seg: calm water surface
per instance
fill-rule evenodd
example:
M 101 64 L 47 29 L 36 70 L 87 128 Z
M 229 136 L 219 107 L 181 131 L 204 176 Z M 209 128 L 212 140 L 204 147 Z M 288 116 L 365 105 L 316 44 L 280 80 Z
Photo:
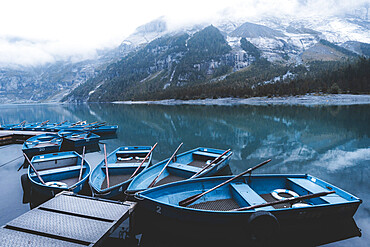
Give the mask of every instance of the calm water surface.
M 0 105 L 0 122 L 5 123 L 18 123 L 24 120 L 29 122 L 49 120 L 53 122 L 87 120 L 88 122 L 105 121 L 110 124 L 119 124 L 117 139 L 106 140 L 108 153 L 122 145 L 153 145 L 155 141 L 159 143 L 153 155 L 153 161 L 156 162 L 169 157 L 180 143 L 185 142 L 180 152 L 201 146 L 224 149 L 231 148 L 234 153 L 230 166 L 232 173 L 238 173 L 271 157 L 272 162 L 256 171 L 256 173 L 309 173 L 337 186 L 361 198 L 363 202 L 355 216 L 356 223 L 362 230 L 362 236 L 331 244 L 337 246 L 367 246 L 370 241 L 370 137 L 370 105 L 334 106 L 285 106 L 281 105 L 271 106 L 188 106 L 93 104 L 83 104 L 81 105 Z M 21 145 L 12 145 L 0 148 L 0 196 L 0 224 L 2 225 L 29 210 L 28 205 L 22 205 L 22 191 L 20 183 L 20 175 L 26 171 L 15 172 L 22 161 Z M 87 154 L 87 158 L 94 167 L 102 158 L 102 152 Z

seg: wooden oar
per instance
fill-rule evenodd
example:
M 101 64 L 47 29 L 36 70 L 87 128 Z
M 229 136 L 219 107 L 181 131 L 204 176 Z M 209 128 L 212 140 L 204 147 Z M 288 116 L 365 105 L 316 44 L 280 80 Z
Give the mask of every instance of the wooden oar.
M 98 128 L 105 125 L 105 123 L 101 123 L 103 124 L 97 124 L 93 126 L 87 126 L 89 127 L 83 126 L 84 127 L 83 130 L 89 130 Z
M 93 122 L 89 124 L 85 125 L 85 127 L 91 125 L 98 123 L 98 121 L 94 121 L 96 122 Z
M 85 152 L 85 146 L 83 146 L 83 150 L 82 157 L 81 166 L 79 176 L 79 180 L 77 181 L 81 181 L 82 177 L 83 166 L 84 162 Z
M 335 191 L 331 191 L 327 192 L 322 192 L 306 195 L 301 196 L 297 197 L 289 198 L 283 200 L 271 202 L 256 205 L 235 209 L 229 211 L 242 211 L 249 210 L 262 207 L 271 206 L 284 203 L 290 203 L 303 200 L 310 199 L 318 197 L 325 196 L 329 194 L 335 193 Z
M 134 172 L 130 177 L 130 179 L 134 177 L 139 170 L 140 168 L 146 160 L 150 155 L 154 149 L 157 145 L 159 143 L 155 143 L 151 150 L 150 150 L 144 159 Z
M 29 159 L 26 154 L 23 153 L 23 154 L 25 157 L 27 161 L 34 171 L 41 182 L 41 183 L 45 185 L 45 182 L 44 181 L 35 168 L 32 164 L 30 160 Z
M 205 170 L 212 166 L 214 164 L 221 159 L 222 155 L 223 156 L 231 150 L 232 149 L 229 149 L 227 150 L 219 156 L 217 157 L 210 163 L 204 167 L 199 171 L 191 177 L 190 178 L 190 179 L 195 177 L 197 176 Z
M 84 121 L 79 121 L 71 125 L 72 126 L 82 125 L 85 121 L 86 122 L 86 120 Z
M 108 188 L 110 187 L 109 183 L 109 179 L 108 166 L 107 157 L 106 148 L 106 144 L 104 144 L 104 152 L 105 166 L 106 174 L 107 184 L 107 188 Z
M 148 188 L 149 188 L 153 187 L 156 183 L 161 174 L 163 173 L 166 168 L 175 156 L 178 151 L 183 144 L 182 142 L 175 151 L 164 167 L 162 169 L 155 179 L 152 182 L 149 186 Z
M 132 174 L 130 178 L 136 177 L 135 176 L 136 174 L 139 170 L 142 165 L 143 165 L 147 158 L 148 158 L 155 148 L 157 146 L 158 142 L 157 141 L 149 152 L 145 157 L 143 161 L 141 163 Z
M 179 205 L 185 207 L 191 204 L 199 199 L 206 194 L 221 187 L 242 176 L 253 171 L 254 170 L 266 164 L 272 160 L 270 159 L 259 164 L 254 167 L 250 168 L 247 170 L 241 173 L 222 183 L 204 192 L 194 195 L 183 200 L 179 202 Z
M 43 126 L 51 120 L 47 120 L 43 122 L 39 125 L 42 126 Z
M 67 120 L 64 121 L 56 125 L 57 126 L 59 126 L 67 122 Z
M 22 122 L 18 124 L 18 126 L 22 126 L 27 122 L 25 120 L 23 121 Z
M 78 121 L 75 123 L 71 124 L 71 127 L 77 125 L 83 121 Z

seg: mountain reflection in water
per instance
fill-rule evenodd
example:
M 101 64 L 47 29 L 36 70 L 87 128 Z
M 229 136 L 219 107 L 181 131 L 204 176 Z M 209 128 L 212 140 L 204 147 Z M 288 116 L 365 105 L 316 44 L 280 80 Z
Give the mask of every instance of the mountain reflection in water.
M 184 142 L 181 152 L 201 146 L 223 149 L 231 148 L 234 154 L 230 163 L 231 172 L 237 174 L 271 157 L 272 161 L 254 172 L 256 173 L 306 173 L 316 176 L 349 192 L 362 199 L 363 203 L 355 215 L 355 219 L 363 234 L 362 238 L 355 238 L 335 243 L 336 246 L 366 246 L 370 241 L 370 192 L 370 170 L 368 165 L 370 160 L 370 105 L 332 106 L 303 106 L 281 105 L 257 106 L 240 105 L 228 106 L 206 106 L 178 105 L 174 106 L 158 105 L 89 104 L 45 105 L 0 105 L 0 123 L 18 123 L 24 120 L 32 122 L 49 120 L 55 122 L 85 120 L 89 122 L 100 121 L 119 125 L 116 139 L 104 140 L 108 153 L 120 146 L 129 145 L 152 145 L 158 141 L 158 145 L 153 154 L 153 163 L 168 158 L 179 143 Z M 12 183 L 20 183 L 19 179 L 21 174 L 12 172 L 13 179 L 3 180 L 12 191 L 6 191 L 7 196 L 22 193 L 20 186 L 8 186 Z M 104 157 L 101 152 L 87 154 L 87 158 L 93 167 Z M 7 210 L 7 217 L 16 218 L 24 208 L 16 206 L 17 210 L 12 217 L 12 210 Z M 0 202 L 0 208 L 10 208 L 11 197 L 8 202 Z M 9 166 L 0 167 L 4 177 Z M 305 238 L 311 238 L 310 234 Z

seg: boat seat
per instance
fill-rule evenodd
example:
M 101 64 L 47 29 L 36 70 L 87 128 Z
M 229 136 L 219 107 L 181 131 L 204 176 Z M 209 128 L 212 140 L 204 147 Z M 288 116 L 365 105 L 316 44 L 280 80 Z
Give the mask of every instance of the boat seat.
M 130 153 L 134 154 L 141 153 L 146 154 L 151 150 L 132 150 L 128 149 L 128 150 L 117 151 L 116 154 L 132 154 Z
M 40 158 L 36 158 L 31 161 L 34 163 L 39 162 L 43 162 L 47 161 L 54 160 L 57 158 L 58 160 L 63 159 L 73 158 L 77 158 L 79 156 L 76 156 L 76 155 L 72 153 L 73 154 L 63 154 L 63 156 L 59 156 L 59 155 L 52 156 L 48 158 L 43 158 L 41 157 L 45 157 L 42 155 L 39 156 Z
M 315 183 L 311 181 L 306 178 L 288 178 L 288 182 L 289 181 L 298 186 L 312 193 L 326 192 L 330 191 L 330 190 Z M 345 199 L 334 193 L 326 196 L 320 197 L 322 199 L 327 202 L 331 204 L 334 204 L 347 202 L 349 201 Z
M 168 166 L 172 168 L 177 169 L 188 171 L 194 173 L 196 173 L 201 170 L 201 168 L 193 166 L 190 166 L 186 164 L 178 163 L 174 162 L 176 163 L 170 163 Z
M 38 172 L 40 176 L 51 174 L 63 172 L 75 170 L 78 170 L 82 167 L 79 165 L 73 165 L 75 166 L 59 167 L 61 168 L 51 169 L 39 171 Z M 37 176 L 36 173 L 32 172 L 29 174 L 32 176 Z M 84 169 L 86 166 L 87 165 L 84 165 Z
M 231 188 L 245 200 L 248 204 L 252 206 L 255 205 L 259 205 L 267 202 L 259 195 L 248 185 L 244 183 L 230 183 Z M 260 210 L 273 210 L 275 209 L 271 206 L 268 206 L 264 207 L 254 209 L 257 211 Z
M 221 155 L 219 154 L 213 153 L 201 151 L 195 151 L 193 154 L 193 155 L 204 156 L 215 158 L 219 157 Z
M 108 163 L 108 168 L 114 168 L 131 167 L 135 168 L 138 167 L 141 162 L 140 163 L 138 162 L 129 162 L 125 163 L 121 162 L 123 163 Z M 142 166 L 143 167 L 145 167 L 146 166 L 148 162 L 144 162 Z M 105 164 L 100 167 L 103 169 L 105 169 Z

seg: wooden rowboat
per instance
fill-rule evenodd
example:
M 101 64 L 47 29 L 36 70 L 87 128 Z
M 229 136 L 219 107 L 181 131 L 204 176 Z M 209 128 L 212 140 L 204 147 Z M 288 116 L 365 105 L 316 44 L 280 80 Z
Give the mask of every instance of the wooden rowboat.
M 158 186 L 173 182 L 191 178 L 192 176 L 197 175 L 195 177 L 210 176 L 223 169 L 229 163 L 232 153 L 231 151 L 226 152 L 223 150 L 200 147 L 180 154 L 175 157 L 175 161 L 171 161 L 167 167 L 164 166 L 168 163 L 169 159 L 164 160 L 147 169 L 135 177 L 128 187 L 126 193 L 128 195 L 134 195 L 136 192 L 145 190 L 149 188 L 152 182 L 162 170 L 165 167 L 165 169 L 159 177 L 154 186 Z M 198 174 L 202 169 L 204 167 L 212 161 L 218 158 L 219 157 L 221 158 L 212 165 L 209 168 Z M 223 153 L 224 155 L 220 157 Z
M 222 229 L 235 226 L 252 227 L 258 218 L 259 223 L 273 224 L 301 220 L 318 219 L 328 217 L 353 217 L 362 200 L 337 187 L 315 177 L 307 175 L 244 175 L 214 190 L 188 205 L 184 206 L 178 205 L 195 195 L 206 191 L 232 178 L 232 176 L 212 177 L 186 180 L 150 189 L 136 194 L 140 209 L 149 212 L 157 216 L 176 220 L 180 222 L 187 222 L 193 224 L 208 224 Z M 266 225 L 261 229 L 270 227 Z
M 150 146 L 123 146 L 114 151 L 107 156 L 109 185 L 109 188 L 106 171 L 105 161 L 104 159 L 95 167 L 90 176 L 89 182 L 93 195 L 108 199 L 116 198 L 122 196 L 128 185 L 132 180 L 131 176 L 143 161 L 146 156 L 150 151 L 152 147 Z M 150 155 L 141 166 L 138 172 L 140 172 L 145 169 L 151 164 L 152 154 Z
M 32 157 L 36 155 L 50 153 L 59 152 L 61 147 L 62 141 L 63 141 L 61 137 L 56 134 L 50 133 L 45 133 L 47 134 L 43 134 L 32 137 L 26 140 L 23 144 L 22 149 L 23 153 L 27 155 L 27 157 L 31 159 Z
M 32 158 L 31 163 L 38 173 L 44 182 L 44 183 L 40 180 L 33 168 L 29 165 L 28 172 L 28 177 L 31 183 L 31 189 L 39 195 L 52 197 L 63 190 L 73 191 L 71 192 L 77 193 L 82 190 L 83 186 L 87 183 L 88 178 L 90 174 L 91 168 L 88 162 L 85 159 L 81 171 L 82 157 L 75 152 L 60 152 L 56 153 L 35 156 Z M 80 174 L 81 173 L 81 178 L 79 181 Z
M 67 130 L 62 130 L 58 132 L 58 136 L 62 137 L 64 142 L 63 145 L 68 145 L 72 147 L 72 148 L 76 148 L 88 145 L 96 144 L 99 142 L 100 136 L 97 135 L 90 132 L 79 131 Z

